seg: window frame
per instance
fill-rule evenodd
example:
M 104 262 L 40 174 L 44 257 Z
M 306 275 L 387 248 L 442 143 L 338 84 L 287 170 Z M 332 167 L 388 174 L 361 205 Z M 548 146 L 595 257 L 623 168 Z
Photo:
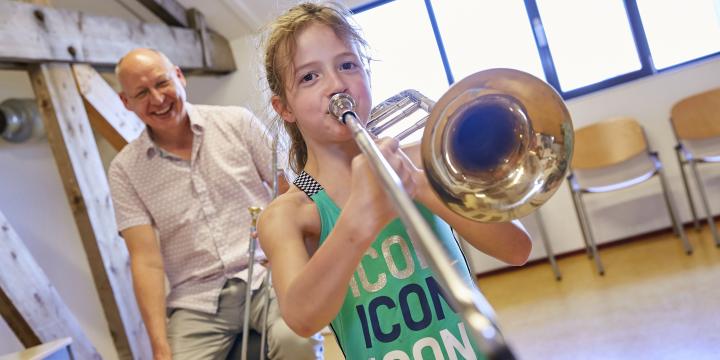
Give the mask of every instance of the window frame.
M 623 0 L 634 43 L 641 65 L 640 69 L 568 91 L 562 91 L 560 85 L 551 51 L 545 39 L 544 30 L 538 8 L 535 0 L 524 0 L 527 14 L 533 33 L 546 81 L 566 100 L 596 92 L 635 80 L 669 71 L 673 71 L 679 68 L 698 63 L 720 56 L 720 51 L 699 57 L 658 70 L 654 67 L 648 42 L 637 5 L 636 0 Z M 427 15 L 434 33 L 439 55 L 446 73 L 449 86 L 455 82 L 443 43 L 440 29 L 439 29 L 430 0 L 423 0 L 427 10 Z M 378 0 L 350 9 L 354 13 L 364 12 L 396 0 Z

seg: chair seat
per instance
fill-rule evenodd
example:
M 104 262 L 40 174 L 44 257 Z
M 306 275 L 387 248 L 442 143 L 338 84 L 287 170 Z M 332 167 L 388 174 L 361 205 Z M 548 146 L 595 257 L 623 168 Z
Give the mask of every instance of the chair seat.
M 626 188 L 628 188 L 646 181 L 653 177 L 653 176 L 657 174 L 657 170 L 652 171 L 641 175 L 641 176 L 626 180 L 622 182 L 604 186 L 591 187 L 585 188 L 580 189 L 580 191 L 588 193 L 600 193 L 614 191 Z
M 713 163 L 720 162 L 720 155 L 715 155 L 717 156 L 709 156 L 696 159 L 697 162 L 706 163 Z
M 654 153 L 644 152 L 618 164 L 599 169 L 574 169 L 572 182 L 573 190 L 588 193 L 598 193 L 614 191 L 630 187 L 641 183 L 648 180 L 656 175 L 661 166 Z
M 720 162 L 720 137 L 712 137 L 712 138 L 696 140 L 685 140 L 681 141 L 683 156 L 688 160 L 694 159 L 696 162 L 707 163 L 713 163 Z

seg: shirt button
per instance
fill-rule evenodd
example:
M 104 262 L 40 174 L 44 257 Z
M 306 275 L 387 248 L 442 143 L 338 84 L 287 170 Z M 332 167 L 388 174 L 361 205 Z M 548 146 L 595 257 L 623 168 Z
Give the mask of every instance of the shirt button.
M 204 180 L 198 176 L 192 176 L 192 179 L 193 185 L 196 191 L 200 193 L 204 193 L 206 190 L 206 188 Z

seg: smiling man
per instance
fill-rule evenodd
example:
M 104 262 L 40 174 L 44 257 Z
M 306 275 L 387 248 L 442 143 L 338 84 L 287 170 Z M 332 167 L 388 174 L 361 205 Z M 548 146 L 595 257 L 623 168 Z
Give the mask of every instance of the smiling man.
M 313 359 L 321 357 L 320 337 L 302 338 L 293 333 L 281 319 L 272 289 L 264 282 L 266 268 L 256 265 L 252 278 L 248 279 L 249 206 L 265 206 L 271 198 L 266 186 L 272 179 L 270 137 L 262 122 L 244 107 L 193 105 L 187 102 L 186 80 L 181 70 L 162 53 L 151 49 L 134 49 L 117 62 L 116 74 L 122 89 L 119 95 L 126 108 L 134 112 L 146 125 L 146 130 L 117 155 L 109 168 L 109 179 L 118 227 L 129 249 L 135 294 L 153 349 L 154 359 L 225 359 L 241 335 L 247 285 L 253 289 L 250 322 L 252 328 L 261 330 L 261 303 L 268 291 L 272 294 L 268 317 L 268 354 L 270 359 Z M 165 290 L 165 275 L 169 282 L 169 294 Z

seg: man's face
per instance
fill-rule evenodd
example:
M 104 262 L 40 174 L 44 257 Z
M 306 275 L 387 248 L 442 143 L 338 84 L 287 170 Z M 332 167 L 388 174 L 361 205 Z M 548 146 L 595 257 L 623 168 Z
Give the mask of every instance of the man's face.
M 182 124 L 186 116 L 186 110 L 184 106 L 187 97 L 185 89 L 186 81 L 180 69 L 158 54 L 148 51 L 140 51 L 129 55 L 123 60 L 118 80 L 122 87 L 121 98 L 126 108 L 138 115 L 143 122 L 156 132 L 170 131 Z

